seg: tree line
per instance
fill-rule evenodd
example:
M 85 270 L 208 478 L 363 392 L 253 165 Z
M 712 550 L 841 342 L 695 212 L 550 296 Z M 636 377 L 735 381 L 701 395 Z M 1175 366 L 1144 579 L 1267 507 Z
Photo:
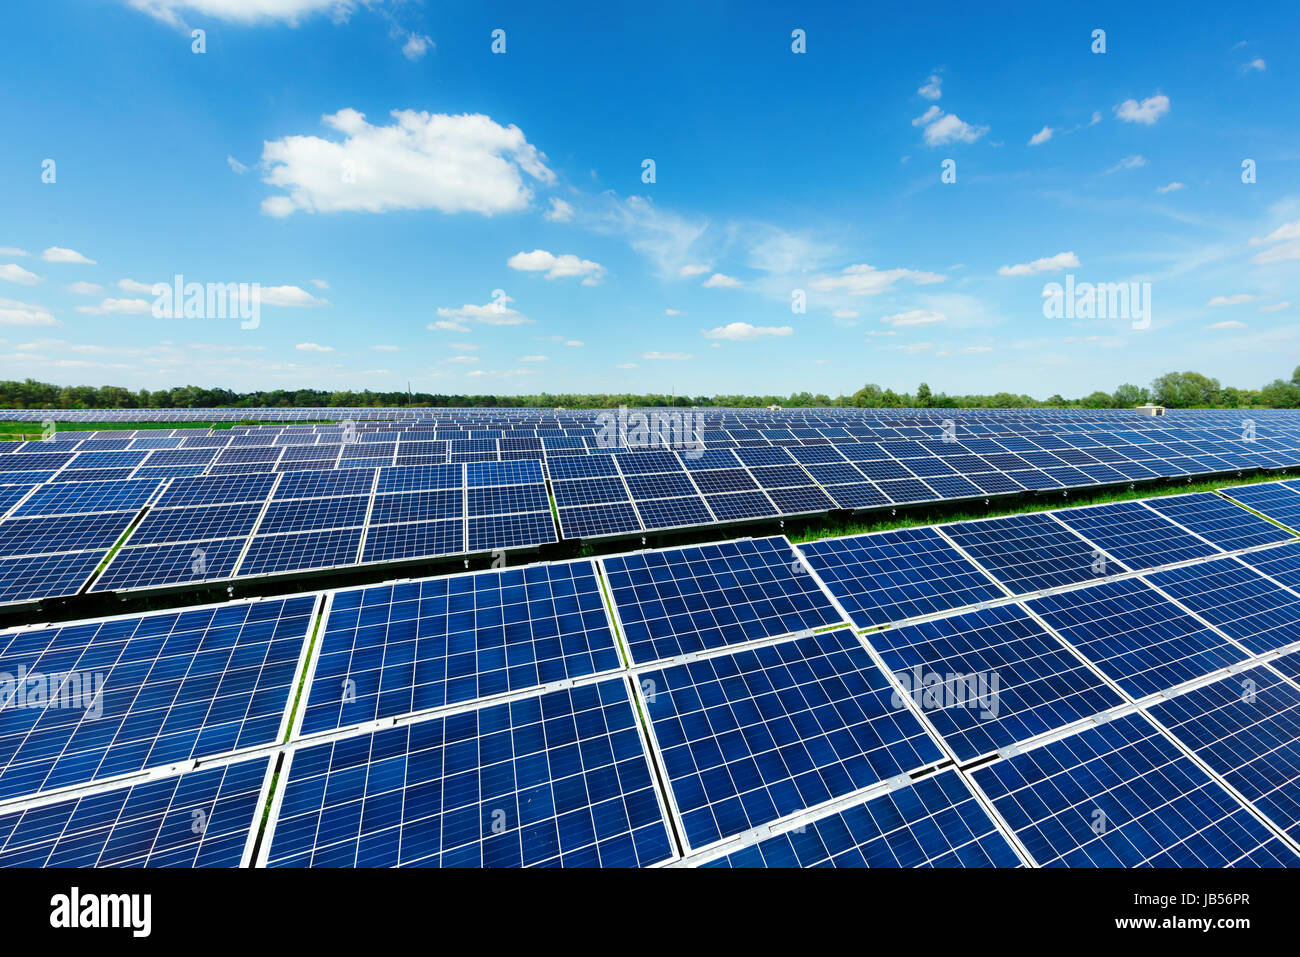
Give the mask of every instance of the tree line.
M 1222 386 L 1218 380 L 1193 372 L 1171 372 L 1157 378 L 1147 388 L 1125 383 L 1111 392 L 1097 391 L 1083 397 L 1067 399 L 1058 394 L 1040 400 L 1027 395 L 1002 392 L 986 395 L 947 395 L 922 382 L 913 393 L 901 393 L 869 383 L 849 396 L 804 392 L 787 395 L 708 395 L 540 393 L 528 395 L 452 394 L 365 391 L 281 390 L 247 392 L 186 386 L 168 389 L 132 391 L 118 386 L 64 386 L 32 380 L 0 381 L 0 409 L 142 409 L 380 407 L 452 408 L 467 407 L 614 408 L 619 406 L 764 408 L 775 404 L 786 408 L 837 407 L 876 408 L 1128 408 L 1149 402 L 1172 408 L 1300 408 L 1300 370 L 1297 366 L 1289 380 L 1276 379 L 1256 390 Z

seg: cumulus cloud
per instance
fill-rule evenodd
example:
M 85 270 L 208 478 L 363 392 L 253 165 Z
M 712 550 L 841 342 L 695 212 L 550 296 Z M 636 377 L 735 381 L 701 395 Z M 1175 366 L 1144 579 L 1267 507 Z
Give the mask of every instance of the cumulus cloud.
M 1029 139 L 1028 144 L 1030 146 L 1040 145 L 1050 140 L 1055 132 L 1053 128 L 1045 125 L 1039 132 L 1035 134 Z
M 821 292 L 840 292 L 850 296 L 875 295 L 888 290 L 900 281 L 906 280 L 921 285 L 942 282 L 947 277 L 936 273 L 902 268 L 886 270 L 880 270 L 868 264 L 856 264 L 846 267 L 839 275 L 823 275 L 815 277 L 809 284 L 813 290 Z
M 26 285 L 34 285 L 42 281 L 41 277 L 17 265 L 18 264 L 0 264 L 0 279 Z
M 152 294 L 154 284 L 141 282 L 128 278 L 120 279 L 117 285 L 121 291 L 136 294 Z
M 738 279 L 721 273 L 715 273 L 701 285 L 705 288 L 739 288 L 742 284 Z
M 426 35 L 411 32 L 408 36 L 402 48 L 402 53 L 408 60 L 415 61 L 421 59 L 429 50 L 433 49 L 435 45 L 431 38 Z
M 918 309 L 881 317 L 881 322 L 892 327 L 911 327 L 946 322 L 948 317 L 944 314 L 937 311 Z
M 942 79 L 938 74 L 933 74 L 928 77 L 926 81 L 917 91 L 918 95 L 930 100 L 937 100 L 941 98 L 942 92 L 941 87 Z
M 544 215 L 545 220 L 555 222 L 568 222 L 572 220 L 575 212 L 574 207 L 566 201 L 557 197 L 552 197 L 550 201 L 550 206 L 548 210 Z
M 1132 98 L 1126 99 L 1114 108 L 1117 116 L 1121 121 L 1151 125 L 1170 111 L 1170 98 L 1158 93 L 1139 102 Z
M 956 142 L 973 143 L 986 133 L 990 127 L 970 124 L 963 121 L 955 114 L 946 114 L 932 106 L 925 114 L 913 121 L 914 125 L 925 125 L 923 136 L 925 143 L 930 146 L 944 145 Z
M 1080 261 L 1074 252 L 1068 251 L 1048 257 L 1039 258 L 1028 263 L 1001 266 L 997 271 L 1000 276 L 1022 276 L 1051 271 L 1056 271 L 1067 268 L 1076 268 L 1080 266 Z
M 1287 301 L 1280 302 L 1259 307 L 1259 311 L 1263 313 L 1270 314 L 1288 309 L 1291 304 Z
M 443 319 L 430 325 L 429 328 L 444 331 L 467 331 L 469 323 L 500 326 L 512 326 L 535 322 L 509 305 L 513 300 L 510 296 L 500 296 L 490 303 L 483 305 L 466 304 L 457 308 L 440 307 L 436 312 Z
M 1210 307 L 1231 306 L 1245 304 L 1258 301 L 1265 297 L 1249 294 L 1235 294 L 1226 296 L 1221 295 L 1213 297 L 1205 304 Z
M 260 303 L 264 306 L 275 306 L 305 308 L 327 305 L 326 301 L 313 296 L 298 286 L 290 285 L 264 287 L 260 287 Z
M 1266 61 L 1262 58 L 1255 58 L 1243 64 L 1241 69 L 1243 73 L 1248 73 L 1253 71 L 1262 72 L 1266 71 L 1267 67 Z
M 0 298 L 0 326 L 35 327 L 53 327 L 61 324 L 49 311 L 46 307 L 7 299 Z
M 702 330 L 702 334 L 708 339 L 738 341 L 750 341 L 765 337 L 783 337 L 792 335 L 794 330 L 789 326 L 756 326 L 743 322 L 734 322 L 708 330 Z
M 710 271 L 710 266 L 703 264 L 688 264 L 682 266 L 679 271 L 679 275 L 687 278 L 706 273 Z
M 536 363 L 549 361 L 549 357 L 542 355 L 527 355 L 519 358 L 518 361 L 521 362 Z
M 598 285 L 605 273 L 605 267 L 593 261 L 582 259 L 573 254 L 563 254 L 558 256 L 546 250 L 535 249 L 531 252 L 520 252 L 511 257 L 507 262 L 508 267 L 519 271 L 534 272 L 542 272 L 548 280 L 562 278 L 581 277 L 583 285 Z
M 0 256 L 11 257 L 26 257 L 30 255 L 26 250 L 15 247 L 0 247 Z
M 169 24 L 178 25 L 183 24 L 183 12 L 188 11 L 207 17 L 246 25 L 273 22 L 280 22 L 295 26 L 302 20 L 319 13 L 328 13 L 337 21 L 345 20 L 361 3 L 369 4 L 372 0 L 127 0 L 130 6 Z
M 319 344 L 314 342 L 303 342 L 296 344 L 295 349 L 302 352 L 325 353 L 332 353 L 335 351 L 333 347 Z
M 95 283 L 83 281 L 79 281 L 71 284 L 66 287 L 69 292 L 78 295 L 100 295 L 103 291 L 103 287 Z
M 483 114 L 448 115 L 406 110 L 392 110 L 393 124 L 386 126 L 369 125 L 362 113 L 350 108 L 322 117 L 323 124 L 344 135 L 342 142 L 311 136 L 290 136 L 265 143 L 262 158 L 268 169 L 264 181 L 287 192 L 263 200 L 262 211 L 273 216 L 287 216 L 296 211 L 319 212 L 357 211 L 378 212 L 405 209 L 435 209 L 445 213 L 473 212 L 488 215 L 528 208 L 534 194 L 524 178 L 549 185 L 555 174 L 545 166 L 545 156 L 513 125 L 503 127 Z
M 142 315 L 152 313 L 152 301 L 136 298 L 104 298 L 97 306 L 77 306 L 77 312 L 89 315 Z
M 67 248 L 53 246 L 44 250 L 41 257 L 44 261 L 53 263 L 96 264 L 96 262 L 86 257 L 78 251 Z

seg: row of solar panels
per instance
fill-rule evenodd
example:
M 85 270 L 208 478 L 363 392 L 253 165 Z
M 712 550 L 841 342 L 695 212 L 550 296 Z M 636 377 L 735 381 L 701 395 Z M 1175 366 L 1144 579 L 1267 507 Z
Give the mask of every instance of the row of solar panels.
M 90 583 L 91 592 L 124 591 L 444 556 L 533 547 L 556 540 L 548 495 L 539 462 L 510 462 L 227 475 L 169 479 L 131 479 L 0 487 L 0 604 L 29 602 L 52 596 L 77 594 Z
M 58 675 L 60 693 L 0 708 L 0 864 L 246 864 L 275 768 L 280 776 L 259 861 L 270 866 L 767 864 L 1223 865 L 1300 863 L 1300 545 L 1289 532 L 1215 495 L 1192 495 L 791 545 L 777 537 L 421 580 L 282 599 L 0 632 L 0 667 L 9 674 Z M 98 710 L 62 692 L 75 676 L 80 689 L 91 676 Z M 288 706 L 301 674 L 307 687 L 293 721 Z M 306 637 L 323 614 L 317 650 L 306 659 Z

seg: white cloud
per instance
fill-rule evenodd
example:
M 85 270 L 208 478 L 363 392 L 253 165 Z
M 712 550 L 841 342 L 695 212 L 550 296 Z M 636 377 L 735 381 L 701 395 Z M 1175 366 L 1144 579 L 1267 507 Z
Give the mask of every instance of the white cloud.
M 1106 170 L 1107 175 L 1123 170 L 1139 168 L 1148 165 L 1148 160 L 1143 156 L 1139 154 L 1133 154 L 1124 157 L 1114 166 Z
M 693 359 L 692 354 L 677 352 L 663 352 L 653 351 L 642 353 L 641 358 L 648 360 L 679 361 Z
M 1253 262 L 1264 265 L 1300 259 L 1300 239 L 1279 244 L 1252 257 Z
M 936 74 L 931 74 L 926 81 L 917 91 L 918 95 L 930 100 L 939 100 L 942 94 L 941 88 L 942 78 Z
M 1250 245 L 1262 245 L 1287 240 L 1300 239 L 1300 219 L 1295 222 L 1283 224 L 1262 239 L 1253 237 L 1250 240 Z
M 408 60 L 415 61 L 421 59 L 429 50 L 434 48 L 435 44 L 429 36 L 412 32 L 408 36 L 406 41 L 402 48 L 402 53 Z
M 448 358 L 442 361 L 446 363 L 463 364 L 475 364 L 481 362 L 480 357 L 468 355 L 456 355 Z
M 948 317 L 942 313 L 931 310 L 918 309 L 881 317 L 880 321 L 887 325 L 895 327 L 907 327 L 925 325 L 946 322 Z
M 715 273 L 701 285 L 705 288 L 739 288 L 742 284 L 738 279 L 721 273 Z
M 238 175 L 248 172 L 249 167 L 228 154 L 226 160 L 231 170 Z
M 557 256 L 545 250 L 535 249 L 527 253 L 522 251 L 509 258 L 506 265 L 518 271 L 543 272 L 548 280 L 560 278 L 582 277 L 582 285 L 598 285 L 605 273 L 605 268 L 598 263 L 580 258 L 573 254 L 564 254 Z
M 527 356 L 523 356 L 518 359 L 519 362 L 523 362 L 536 363 L 549 361 L 549 357 L 542 355 L 529 355 Z
M 928 284 L 942 282 L 946 277 L 940 274 L 908 269 L 879 270 L 867 264 L 857 264 L 846 267 L 840 274 L 831 276 L 826 275 L 815 277 L 809 285 L 813 290 L 821 292 L 842 292 L 850 296 L 875 295 L 888 290 L 900 280 L 907 280 L 916 284 Z
M 508 304 L 514 301 L 511 297 L 503 296 L 490 303 L 483 305 L 466 304 L 458 308 L 440 307 L 436 313 L 446 321 L 436 322 L 429 327 L 444 330 L 467 331 L 467 323 L 473 322 L 487 325 L 502 326 L 512 326 L 535 322 L 513 308 Z
M 792 335 L 794 330 L 789 326 L 756 326 L 743 322 L 734 322 L 708 330 L 701 330 L 705 338 L 735 341 L 750 341 L 765 337 L 783 337 Z
M 369 347 L 373 350 L 388 352 L 396 352 L 401 351 L 399 346 L 388 344 L 376 344 Z
M 1246 324 L 1240 321 L 1231 320 L 1214 323 L 1204 327 L 1207 329 L 1212 330 L 1230 330 L 1247 328 Z
M 616 368 L 623 369 L 633 369 L 638 368 L 637 363 L 622 363 L 617 365 Z
M 1115 107 L 1115 112 L 1120 120 L 1148 125 L 1154 124 L 1157 120 L 1168 113 L 1170 108 L 1170 99 L 1162 94 L 1156 94 L 1139 102 L 1131 98 L 1124 101 Z
M 61 325 L 59 321 L 52 316 L 46 307 L 7 299 L 0 298 L 0 326 L 39 327 L 51 327 Z
M 1262 58 L 1255 58 L 1242 65 L 1242 73 L 1248 73 L 1254 71 L 1262 72 L 1266 71 L 1267 67 L 1266 61 Z
M 1229 306 L 1239 305 L 1259 301 L 1265 297 L 1247 294 L 1234 294 L 1227 296 L 1216 296 L 1207 301 L 1206 306 L 1212 307 Z
M 120 279 L 117 284 L 120 290 L 124 292 L 138 294 L 153 294 L 153 284 L 139 282 L 129 278 Z
M 83 281 L 79 281 L 71 284 L 66 287 L 68 292 L 78 295 L 100 295 L 103 291 L 103 287 L 95 283 Z
M 1045 125 L 1040 131 L 1032 136 L 1028 142 L 1028 146 L 1033 146 L 1040 145 L 1050 140 L 1055 132 L 1053 128 Z
M 554 222 L 568 222 L 572 220 L 575 211 L 573 206 L 566 201 L 557 197 L 553 197 L 550 201 L 550 209 L 543 215 L 546 220 Z
M 943 110 L 936 105 L 931 105 L 924 113 L 916 117 L 911 121 L 913 126 L 923 126 L 933 121 L 943 115 Z
M 44 261 L 54 263 L 97 264 L 94 260 L 89 259 L 76 250 L 61 247 L 53 246 L 44 250 L 41 257 Z
M 178 25 L 182 23 L 182 12 L 188 10 L 203 16 L 246 25 L 279 21 L 294 26 L 303 19 L 319 13 L 329 13 L 337 21 L 343 21 L 360 3 L 369 3 L 371 0 L 128 0 L 129 5 L 169 24 Z
M 469 352 L 478 351 L 481 347 L 477 344 L 470 342 L 449 343 L 447 347 L 460 351 L 465 351 Z
M 692 248 L 708 229 L 708 219 L 689 219 L 676 213 L 661 210 L 648 198 L 633 196 L 621 199 L 612 193 L 604 193 L 592 209 L 579 211 L 578 221 L 598 232 L 620 236 L 626 240 L 636 252 L 650 261 L 659 275 L 664 278 L 681 275 L 682 267 L 701 258 Z
M 703 264 L 688 264 L 682 266 L 679 271 L 679 275 L 687 278 L 706 273 L 710 271 L 710 266 Z
M 569 339 L 564 342 L 565 347 L 582 347 L 586 344 L 581 340 Z
M 30 255 L 26 250 L 15 247 L 0 247 L 0 256 L 13 257 L 26 257 Z
M 927 145 L 934 146 L 943 145 L 955 142 L 973 143 L 986 133 L 990 127 L 973 125 L 960 120 L 955 114 L 945 114 L 928 123 L 922 136 Z
M 77 312 L 90 315 L 140 315 L 152 313 L 152 301 L 136 298 L 105 298 L 97 306 L 77 306 Z
M 545 165 L 545 157 L 515 125 L 504 127 L 482 114 L 447 115 L 407 110 L 392 110 L 393 125 L 376 127 L 366 122 L 364 114 L 349 108 L 322 117 L 324 124 L 345 135 L 342 143 L 313 136 L 291 136 L 264 143 L 263 160 L 269 167 L 264 181 L 289 193 L 266 198 L 262 211 L 273 216 L 286 216 L 299 209 L 311 212 L 365 211 L 376 212 L 404 209 L 435 209 L 445 213 L 474 212 L 485 215 L 525 209 L 533 196 L 523 177 L 550 184 L 556 177 Z
M 919 343 L 913 343 L 896 346 L 897 350 L 906 354 L 916 354 L 922 352 L 928 351 L 934 348 L 934 344 L 929 342 L 923 342 Z
M 1076 268 L 1080 267 L 1080 261 L 1074 252 L 1068 251 L 1048 257 L 1039 258 L 1028 263 L 1001 266 L 997 271 L 1000 276 L 1021 276 L 1050 271 L 1056 271 L 1067 268 Z
M 1186 185 L 1181 182 L 1175 181 L 1163 186 L 1157 187 L 1156 192 L 1159 194 L 1166 194 L 1184 189 Z
M 668 308 L 664 310 L 664 316 L 678 316 L 684 314 L 680 311 L 672 308 Z
M 0 264 L 0 279 L 26 285 L 33 285 L 42 281 L 41 277 L 15 264 Z
M 295 346 L 296 350 L 305 352 L 322 353 L 332 353 L 335 351 L 333 347 L 319 344 L 314 342 L 302 342 Z
M 832 312 L 833 319 L 846 320 L 850 320 L 859 318 L 860 314 L 857 310 L 847 309 L 837 309 Z
M 276 306 L 306 308 L 327 305 L 326 301 L 313 296 L 298 286 L 284 285 L 284 286 L 260 287 L 260 303 L 264 306 Z
M 995 349 L 991 346 L 985 345 L 966 346 L 957 351 L 961 354 L 966 354 L 970 355 L 977 354 L 985 354 L 992 353 Z
M 1285 310 L 1290 308 L 1291 303 L 1284 301 L 1259 307 L 1259 311 L 1263 313 L 1270 314 Z
M 437 320 L 427 325 L 427 329 L 438 331 L 447 331 L 466 332 L 470 329 L 460 322 L 445 320 Z
M 322 290 L 326 290 L 330 289 L 330 285 L 327 280 L 319 279 L 311 279 L 310 283 L 318 288 Z

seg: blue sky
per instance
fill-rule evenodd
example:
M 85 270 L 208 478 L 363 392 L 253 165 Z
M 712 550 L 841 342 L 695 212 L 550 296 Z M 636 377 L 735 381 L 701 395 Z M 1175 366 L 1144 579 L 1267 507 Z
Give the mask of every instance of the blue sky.
M 152 388 L 190 383 L 235 388 L 406 388 L 437 392 L 642 391 L 700 393 L 852 392 L 868 380 L 898 389 L 1076 395 L 1189 367 L 1239 386 L 1258 386 L 1300 364 L 1300 81 L 1295 3 L 1092 5 L 1086 14 L 1033 3 L 855 9 L 762 4 L 538 5 L 314 0 L 53 0 L 7 6 L 0 50 L 7 80 L 0 87 L 0 377 Z M 222 318 L 155 318 L 151 285 L 179 274 L 197 283 L 259 282 L 263 304 L 257 329 Z M 1044 284 L 1076 282 L 1150 283 L 1150 327 L 1124 319 L 1045 318 Z M 793 30 L 806 31 L 806 53 L 791 51 Z M 505 30 L 505 53 L 491 52 L 493 30 Z M 1105 29 L 1105 53 L 1091 52 L 1096 28 Z M 192 30 L 204 30 L 205 53 L 193 52 Z M 1243 183 L 1243 160 L 1254 160 L 1255 183 Z M 940 181 L 945 160 L 955 164 L 956 182 Z M 655 182 L 643 182 L 643 160 L 654 160 Z

